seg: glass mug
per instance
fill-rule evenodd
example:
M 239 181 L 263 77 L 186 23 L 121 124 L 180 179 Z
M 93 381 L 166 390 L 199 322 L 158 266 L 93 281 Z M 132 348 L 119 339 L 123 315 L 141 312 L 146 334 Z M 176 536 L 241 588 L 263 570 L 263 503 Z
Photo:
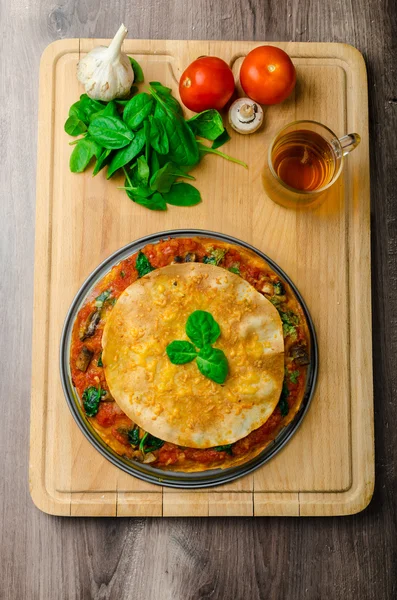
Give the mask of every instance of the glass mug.
M 271 200 L 287 208 L 305 208 L 317 206 L 320 198 L 337 180 L 343 168 L 343 157 L 350 153 L 360 142 L 360 136 L 355 133 L 349 134 L 339 138 L 327 127 L 315 121 L 301 120 L 292 123 L 282 128 L 271 142 L 268 150 L 267 161 L 263 174 L 263 183 L 267 194 Z

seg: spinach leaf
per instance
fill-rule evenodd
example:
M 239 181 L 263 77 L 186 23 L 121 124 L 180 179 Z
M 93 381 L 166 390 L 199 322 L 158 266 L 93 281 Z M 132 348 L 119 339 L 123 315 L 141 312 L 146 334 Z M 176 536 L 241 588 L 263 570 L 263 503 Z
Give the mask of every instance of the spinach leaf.
M 112 150 L 108 149 L 103 149 L 102 153 L 100 155 L 97 159 L 93 172 L 93 176 L 95 176 L 102 168 L 108 164 Z
M 167 210 L 167 206 L 165 201 L 164 201 L 163 197 L 160 193 L 156 192 L 150 197 L 137 196 L 133 197 L 129 196 L 132 200 L 138 204 L 143 206 L 151 210 L 163 210 L 161 211 Z
M 237 263 L 233 263 L 233 265 L 227 269 L 231 272 L 238 275 L 241 275 L 240 268 L 240 264 L 236 262 Z
M 93 114 L 103 110 L 105 105 L 99 101 L 92 99 L 86 94 L 82 94 L 79 101 L 78 101 L 71 106 L 69 110 L 69 116 L 77 116 L 81 120 L 87 125 L 89 124 L 90 118 Z
M 164 194 L 163 196 L 166 203 L 177 206 L 193 206 L 201 202 L 201 198 L 200 193 L 193 185 L 183 182 L 173 184 L 169 192 Z
M 177 176 L 174 173 L 173 165 L 171 162 L 167 162 L 163 167 L 153 174 L 150 180 L 150 187 L 153 191 L 157 191 L 161 193 L 168 193 Z
M 284 295 L 285 293 L 285 289 L 281 281 L 278 281 L 273 284 L 274 290 L 274 294 L 279 295 Z
M 197 355 L 197 352 L 194 346 L 190 342 L 186 341 L 174 341 L 166 346 L 166 352 L 172 364 L 185 364 L 195 359 Z
M 123 115 L 123 119 L 130 129 L 136 130 L 149 115 L 152 111 L 153 105 L 153 98 L 149 94 L 142 92 L 133 97 L 127 104 L 124 109 Z
M 218 266 L 223 259 L 227 252 L 227 249 L 216 248 L 211 250 L 210 255 L 203 258 L 203 262 L 207 264 L 212 264 Z
M 139 428 L 137 427 L 128 431 L 128 440 L 132 446 L 139 446 L 140 441 L 139 434 Z
M 283 325 L 283 331 L 284 337 L 290 336 L 292 339 L 296 339 L 297 333 L 296 327 L 299 323 L 299 319 L 297 315 L 291 311 L 285 312 L 279 310 L 280 317 Z
M 95 141 L 91 139 L 86 137 L 78 141 L 71 155 L 69 164 L 71 172 L 78 173 L 83 172 L 86 168 L 94 156 L 98 157 L 100 154 L 102 149 L 100 147 Z
M 101 390 L 101 387 L 97 388 L 92 385 L 84 390 L 82 397 L 83 403 L 84 408 L 87 416 L 92 417 L 96 415 L 98 411 L 100 401 L 102 396 L 106 394 L 106 390 Z
M 196 310 L 188 317 L 186 325 L 186 334 L 197 347 L 202 348 L 210 344 L 212 344 L 217 340 L 220 335 L 220 327 L 213 317 L 208 311 Z
M 104 290 L 95 300 L 95 306 L 98 308 L 102 308 L 104 303 L 109 299 L 111 295 L 111 291 L 109 290 Z
M 157 152 L 154 149 L 151 154 L 150 169 L 152 173 L 154 173 L 160 169 L 160 165 Z
M 146 256 L 142 251 L 140 251 L 137 258 L 135 267 L 138 273 L 138 277 L 140 278 L 154 270 L 154 266 L 153 268 L 149 261 L 149 260 Z
M 143 71 L 141 67 L 137 61 L 133 58 L 129 56 L 129 60 L 131 64 L 134 74 L 134 83 L 142 83 L 144 82 L 144 78 Z
M 300 371 L 299 370 L 296 370 L 292 371 L 288 371 L 291 383 L 296 384 L 300 375 Z
M 145 137 L 143 129 L 137 131 L 134 138 L 129 144 L 129 145 L 118 151 L 114 156 L 111 161 L 108 169 L 107 178 L 109 179 L 118 169 L 123 167 L 136 157 L 140 153 L 143 148 L 145 144 Z
M 248 165 L 242 161 L 241 161 L 223 153 L 218 150 L 212 148 L 205 145 L 200 142 L 197 142 L 198 148 L 201 156 L 202 156 L 208 153 L 211 154 L 215 154 L 231 162 L 233 162 L 242 166 L 243 166 L 248 169 Z
M 137 160 L 137 182 L 138 180 L 140 186 L 147 186 L 149 178 L 150 172 L 150 170 L 147 162 L 145 157 L 144 156 L 140 156 Z
M 220 147 L 226 143 L 231 139 L 229 134 L 225 127 L 225 129 L 222 134 L 216 138 L 211 146 L 212 149 L 216 149 Z
M 145 442 L 145 452 L 152 452 L 159 449 L 163 446 L 165 442 L 162 440 L 150 434 L 147 435 Z
M 289 412 L 289 407 L 287 399 L 290 393 L 285 382 L 286 381 L 284 381 L 280 398 L 278 405 L 279 408 L 282 416 L 283 417 L 287 416 Z
M 153 81 L 149 83 L 150 87 L 152 88 L 158 93 L 163 96 L 168 96 L 172 94 L 172 89 L 168 87 L 164 86 L 159 82 L 155 81 Z
M 86 124 L 75 115 L 71 115 L 66 121 L 64 127 L 65 132 L 72 136 L 78 136 L 88 130 Z
M 225 129 L 223 125 L 222 117 L 216 109 L 210 109 L 199 113 L 187 121 L 188 125 L 196 136 L 205 138 L 211 141 L 214 141 L 222 135 Z
M 164 443 L 164 441 L 146 432 L 142 438 L 139 445 L 139 450 L 144 454 L 151 451 L 156 450 L 162 447 Z
M 150 122 L 147 120 L 145 120 L 144 123 L 145 147 L 145 154 L 146 162 L 149 163 L 150 153 Z
M 118 112 L 116 103 L 114 101 L 110 101 L 106 106 L 97 112 L 91 114 L 89 118 L 90 123 L 97 118 L 101 116 L 110 116 L 114 117 L 119 118 L 119 114 Z
M 169 143 L 166 131 L 161 121 L 153 116 L 149 116 L 150 126 L 150 141 L 152 148 L 160 154 L 166 155 L 169 151 Z
M 205 376 L 217 383 L 222 384 L 225 382 L 228 372 L 228 361 L 223 351 L 219 349 L 213 348 L 210 346 L 206 346 L 201 349 L 197 357 L 197 365 L 201 373 Z
M 217 451 L 225 451 L 227 454 L 232 455 L 233 455 L 232 446 L 232 444 L 225 444 L 227 445 L 223 445 L 215 447 L 213 448 Z
M 193 133 L 183 118 L 171 108 L 169 100 L 173 96 L 167 96 L 163 98 L 152 88 L 150 88 L 152 94 L 157 101 L 157 103 L 154 116 L 162 121 L 169 141 L 169 159 L 177 164 L 181 166 L 192 166 L 198 163 L 200 157 L 196 140 Z
M 97 366 L 99 367 L 103 367 L 102 356 L 102 351 L 101 351 L 98 357 L 97 362 Z
M 117 149 L 122 148 L 128 144 L 134 138 L 134 134 L 119 118 L 107 116 L 109 117 L 100 116 L 90 123 L 88 130 L 89 133 L 96 142 L 105 148 L 110 149 Z

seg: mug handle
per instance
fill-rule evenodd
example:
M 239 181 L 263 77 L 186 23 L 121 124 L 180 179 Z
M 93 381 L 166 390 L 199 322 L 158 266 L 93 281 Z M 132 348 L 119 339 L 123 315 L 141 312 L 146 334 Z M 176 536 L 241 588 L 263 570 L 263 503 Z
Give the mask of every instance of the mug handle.
M 351 133 L 339 138 L 339 142 L 342 148 L 343 156 L 345 156 L 348 154 L 358 146 L 361 140 L 361 138 L 359 134 L 355 133 Z

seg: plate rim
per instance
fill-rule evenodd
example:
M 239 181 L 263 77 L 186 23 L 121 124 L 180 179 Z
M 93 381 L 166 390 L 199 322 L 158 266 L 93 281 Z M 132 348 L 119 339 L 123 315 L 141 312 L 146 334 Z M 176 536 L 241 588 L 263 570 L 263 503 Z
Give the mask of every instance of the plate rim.
M 315 392 L 318 375 L 318 346 L 316 333 L 313 321 L 303 297 L 291 279 L 275 261 L 249 243 L 228 234 L 202 229 L 190 229 L 172 229 L 146 235 L 123 246 L 112 253 L 99 264 L 86 278 L 75 295 L 67 312 L 62 329 L 59 356 L 60 376 L 64 395 L 71 414 L 85 437 L 101 455 L 123 471 L 144 481 L 165 487 L 184 489 L 199 489 L 223 485 L 251 473 L 271 460 L 290 440 L 299 428 L 310 406 Z M 276 438 L 261 451 L 257 456 L 243 464 L 229 468 L 187 473 L 175 471 L 162 470 L 123 458 L 106 445 L 84 415 L 78 395 L 72 383 L 70 372 L 70 339 L 75 316 L 95 283 L 120 261 L 139 250 L 150 243 L 157 243 L 164 239 L 174 237 L 208 237 L 241 246 L 253 252 L 268 263 L 271 268 L 289 284 L 301 306 L 307 321 L 311 342 L 311 360 L 305 394 L 300 408 L 290 423 L 280 431 Z

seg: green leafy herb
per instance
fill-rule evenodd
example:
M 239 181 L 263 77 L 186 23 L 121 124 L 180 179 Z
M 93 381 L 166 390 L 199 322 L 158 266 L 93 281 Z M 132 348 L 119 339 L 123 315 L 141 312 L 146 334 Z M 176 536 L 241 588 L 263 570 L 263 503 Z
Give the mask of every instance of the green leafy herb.
M 117 117 L 105 116 L 100 116 L 92 121 L 89 126 L 88 131 L 91 137 L 99 144 L 103 147 L 109 149 L 117 149 L 122 148 L 129 144 L 134 137 L 134 133 L 128 128 L 126 124 Z
M 212 149 L 216 149 L 220 147 L 226 143 L 231 139 L 229 134 L 227 130 L 225 128 L 223 132 L 223 133 L 215 139 L 212 145 L 211 146 Z
M 285 293 L 285 289 L 281 281 L 278 281 L 273 284 L 274 289 L 274 293 L 277 295 L 284 295 Z
M 150 187 L 153 191 L 157 191 L 161 193 L 168 193 L 177 176 L 174 173 L 174 167 L 172 162 L 168 162 L 155 173 L 152 176 L 150 180 Z
M 102 356 L 102 351 L 101 351 L 98 357 L 97 362 L 97 366 L 99 367 L 103 367 Z
M 98 411 L 100 401 L 102 396 L 106 394 L 106 390 L 101 390 L 101 387 L 97 388 L 92 385 L 84 390 L 82 397 L 84 408 L 87 416 L 92 417 L 96 415 Z
M 161 121 L 150 114 L 149 118 L 150 126 L 150 142 L 153 149 L 157 152 L 162 155 L 168 154 L 169 150 L 169 143 L 167 134 L 165 129 Z
M 93 140 L 89 138 L 84 138 L 79 140 L 74 149 L 71 155 L 69 164 L 71 172 L 78 173 L 83 172 L 87 167 L 94 156 L 98 157 L 101 153 L 101 149 L 99 145 Z
M 149 435 L 148 432 L 145 432 L 145 433 L 140 441 L 139 445 L 139 449 L 142 454 L 145 454 L 144 446 L 146 441 L 146 439 L 148 436 Z
M 93 176 L 95 176 L 100 170 L 106 166 L 111 159 L 111 155 L 112 151 L 111 149 L 103 149 L 102 153 L 100 155 L 97 159 L 93 172 Z
M 227 252 L 227 249 L 216 248 L 211 251 L 210 255 L 203 258 L 203 262 L 207 264 L 212 264 L 218 266 L 222 261 Z
M 214 450 L 219 451 L 225 451 L 227 454 L 232 455 L 233 455 L 232 446 L 232 444 L 225 444 L 227 445 L 223 445 L 214 447 Z
M 165 442 L 162 440 L 150 434 L 146 438 L 145 442 L 146 446 L 145 448 L 145 452 L 152 452 L 159 449 L 163 446 Z
M 198 141 L 197 145 L 201 155 L 210 154 L 215 154 L 231 162 L 233 162 L 242 166 L 248 169 L 248 165 L 242 161 L 241 161 L 223 153 L 218 150 L 212 148 L 205 145 Z
M 187 121 L 188 125 L 196 136 L 205 138 L 211 141 L 214 141 L 222 135 L 224 131 L 224 128 L 222 118 L 218 111 L 214 109 L 209 109 L 195 115 Z
M 145 187 L 148 183 L 150 172 L 150 170 L 147 162 L 145 157 L 144 156 L 140 156 L 137 160 L 137 179 L 140 185 Z
M 78 101 L 71 106 L 69 110 L 69 116 L 77 116 L 81 120 L 88 126 L 90 119 L 92 115 L 104 109 L 105 105 L 101 102 L 90 98 L 87 94 L 82 94 L 79 101 Z
M 131 64 L 134 74 L 134 83 L 143 83 L 144 81 L 144 76 L 143 71 L 141 67 L 137 61 L 133 58 L 129 56 L 129 60 Z
M 140 251 L 137 258 L 135 267 L 138 272 L 138 277 L 140 278 L 154 270 L 154 266 L 153 268 L 149 261 L 149 260 L 144 253 Z
M 199 349 L 214 343 L 217 340 L 221 333 L 219 325 L 208 311 L 196 310 L 188 317 L 186 325 L 186 333 L 191 340 Z
M 128 435 L 128 440 L 132 446 L 139 446 L 140 440 L 139 433 L 139 429 L 140 428 L 136 427 L 133 429 L 129 430 Z
M 290 381 L 294 384 L 296 384 L 300 375 L 300 371 L 299 370 L 295 370 L 289 372 Z
M 123 114 L 123 119 L 130 129 L 137 130 L 145 120 L 151 113 L 153 108 L 153 99 L 148 93 L 143 92 L 134 96 L 125 106 Z
M 278 405 L 279 408 L 282 416 L 283 417 L 287 416 L 289 412 L 289 407 L 287 399 L 290 393 L 286 384 L 285 381 L 284 381 L 280 398 Z
M 299 319 L 297 315 L 291 311 L 285 312 L 279 310 L 280 317 L 283 325 L 283 331 L 284 337 L 290 336 L 292 339 L 296 339 L 297 333 L 296 327 L 299 323 Z
M 109 290 L 104 290 L 95 300 L 95 306 L 98 308 L 102 308 L 103 304 L 109 299 L 111 295 L 111 291 Z
M 183 182 L 179 182 L 172 185 L 170 191 L 164 194 L 163 195 L 165 202 L 171 205 L 180 206 L 193 206 L 201 202 L 201 198 L 200 193 L 195 187 L 187 183 Z
M 66 121 L 64 127 L 65 132 L 72 136 L 76 136 L 80 135 L 88 130 L 86 124 L 75 115 L 71 115 Z
M 219 384 L 223 384 L 225 382 L 228 372 L 228 361 L 223 351 L 219 349 L 210 346 L 206 346 L 201 349 L 197 357 L 197 365 L 201 373 L 205 376 Z
M 120 271 L 120 276 L 123 278 L 125 278 L 125 274 L 126 275 L 124 270 Z
M 107 176 L 108 180 L 114 173 L 114 172 L 123 167 L 133 160 L 141 151 L 145 144 L 145 137 L 143 129 L 136 133 L 134 138 L 128 145 L 117 152 L 112 159 L 109 166 Z
M 97 118 L 101 116 L 104 116 L 119 117 L 119 113 L 118 112 L 116 103 L 114 101 L 110 101 L 107 105 L 97 112 L 91 114 L 89 118 L 90 123 Z
M 227 269 L 234 274 L 241 275 L 240 269 L 240 265 L 239 263 L 235 263 L 230 267 Z
M 130 196 L 132 200 L 138 204 L 143 206 L 151 210 L 160 210 L 162 211 L 167 210 L 167 205 L 163 197 L 160 193 L 156 192 L 152 196 L 147 198 L 139 196 L 132 197 Z
M 194 346 L 190 342 L 186 341 L 172 341 L 166 348 L 166 352 L 172 364 L 185 364 L 195 359 L 197 355 L 197 352 Z

